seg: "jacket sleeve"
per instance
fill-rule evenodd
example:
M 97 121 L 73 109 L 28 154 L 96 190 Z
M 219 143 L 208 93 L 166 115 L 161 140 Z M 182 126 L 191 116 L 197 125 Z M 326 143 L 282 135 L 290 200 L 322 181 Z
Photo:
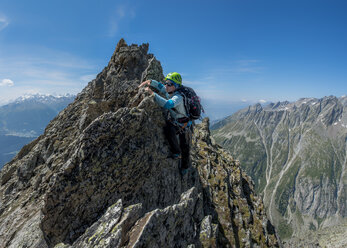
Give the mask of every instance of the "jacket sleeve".
M 168 100 L 155 93 L 154 98 L 158 105 L 166 109 L 170 109 L 175 108 L 175 107 L 183 102 L 183 97 L 180 95 L 175 95 L 171 98 Z
M 163 94 L 168 98 L 168 96 L 164 85 L 161 83 L 155 80 L 151 80 L 151 82 L 150 86 L 151 86 L 159 90 L 159 92 Z

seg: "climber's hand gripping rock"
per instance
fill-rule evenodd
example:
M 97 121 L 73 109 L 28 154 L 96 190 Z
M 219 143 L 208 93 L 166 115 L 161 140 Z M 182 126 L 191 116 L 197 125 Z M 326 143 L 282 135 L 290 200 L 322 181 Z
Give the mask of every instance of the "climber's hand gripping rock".
M 137 87 L 140 88 L 144 86 L 146 86 L 145 90 L 150 94 L 151 94 L 152 96 L 153 92 L 149 87 L 151 82 L 151 80 L 147 80 L 143 82 Z

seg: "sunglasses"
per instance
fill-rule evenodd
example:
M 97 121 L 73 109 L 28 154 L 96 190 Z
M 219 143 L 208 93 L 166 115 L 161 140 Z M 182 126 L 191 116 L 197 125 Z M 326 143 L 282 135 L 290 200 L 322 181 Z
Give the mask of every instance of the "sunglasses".
M 174 86 L 174 83 L 170 82 L 166 82 L 164 83 L 165 85 L 171 87 L 169 86 Z

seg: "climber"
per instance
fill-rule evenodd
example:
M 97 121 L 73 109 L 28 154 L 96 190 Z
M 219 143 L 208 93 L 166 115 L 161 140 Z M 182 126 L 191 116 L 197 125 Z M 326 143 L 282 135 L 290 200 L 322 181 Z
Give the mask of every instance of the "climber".
M 180 171 L 182 175 L 186 174 L 189 166 L 189 156 L 191 135 L 190 128 L 191 130 L 192 121 L 188 117 L 186 109 L 185 109 L 183 96 L 176 90 L 182 87 L 182 79 L 180 74 L 176 72 L 168 74 L 165 78 L 165 82 L 161 83 L 154 80 L 147 80 L 141 83 L 139 87 L 147 86 L 146 91 L 153 95 L 156 103 L 160 106 L 169 111 L 169 117 L 164 128 L 165 135 L 168 140 L 172 154 L 168 157 L 178 160 L 181 159 L 181 166 Z M 148 87 L 150 86 L 156 89 L 165 96 L 165 98 L 154 92 Z M 176 138 L 178 133 L 179 140 Z

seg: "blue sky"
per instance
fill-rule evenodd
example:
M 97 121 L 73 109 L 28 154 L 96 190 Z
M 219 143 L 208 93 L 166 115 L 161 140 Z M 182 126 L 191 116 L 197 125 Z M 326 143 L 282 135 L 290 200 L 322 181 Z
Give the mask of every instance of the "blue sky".
M 90 80 L 106 66 L 119 39 L 123 37 L 128 44 L 136 44 L 149 43 L 151 52 L 161 61 L 165 73 L 176 71 L 182 74 L 184 83 L 193 87 L 204 100 L 208 114 L 216 118 L 226 114 L 230 111 L 227 106 L 235 106 L 241 103 L 254 103 L 260 101 L 296 100 L 302 97 L 314 97 L 319 98 L 329 95 L 341 96 L 347 93 L 347 0 L 261 0 L 197 1 L 193 0 L 177 1 L 149 1 L 138 0 L 130 1 L 100 0 L 96 1 L 68 0 L 45 1 L 37 0 L 0 0 L 0 104 L 27 93 L 51 93 L 59 94 L 80 92 Z M 222 108 L 222 113 L 216 113 Z

